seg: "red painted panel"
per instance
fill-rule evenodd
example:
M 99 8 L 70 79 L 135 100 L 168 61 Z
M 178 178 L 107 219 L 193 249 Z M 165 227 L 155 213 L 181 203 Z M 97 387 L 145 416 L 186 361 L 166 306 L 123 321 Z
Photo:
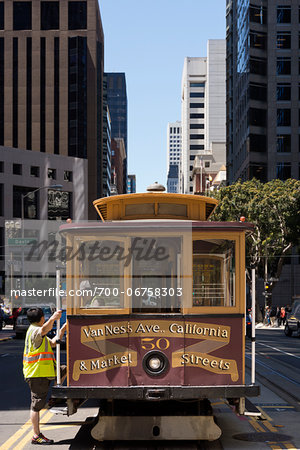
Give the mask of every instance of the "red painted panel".
M 148 318 L 146 314 L 143 318 L 127 317 L 104 317 L 98 318 L 86 316 L 81 318 L 75 317 L 69 317 L 69 374 L 70 386 L 95 386 L 180 385 L 200 386 L 207 385 L 223 385 L 242 384 L 243 363 L 242 359 L 243 329 L 243 318 L 223 317 L 202 318 L 198 316 L 190 316 L 184 319 L 183 316 Z M 169 368 L 164 374 L 154 377 L 147 374 L 143 367 L 142 361 L 147 352 L 156 350 L 164 353 L 169 362 Z

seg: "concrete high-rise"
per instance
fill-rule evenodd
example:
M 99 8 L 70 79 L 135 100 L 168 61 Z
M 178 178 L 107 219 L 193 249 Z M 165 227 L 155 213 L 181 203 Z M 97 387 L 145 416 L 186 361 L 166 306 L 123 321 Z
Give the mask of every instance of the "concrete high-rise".
M 264 182 L 278 178 L 284 180 L 291 177 L 299 179 L 300 162 L 299 111 L 299 21 L 300 0 L 277 2 L 270 0 L 252 0 L 251 3 L 247 0 L 237 2 L 227 0 L 227 60 L 227 178 L 230 184 L 239 179 L 246 180 L 254 177 Z
M 111 119 L 111 136 L 113 139 L 118 138 L 123 138 L 125 146 L 125 150 L 126 156 L 124 160 L 123 179 L 123 193 L 127 193 L 127 163 L 128 157 L 127 134 L 127 94 L 125 73 L 106 73 L 107 89 L 107 103 L 109 108 Z
M 226 160 L 226 152 L 225 147 L 226 137 L 225 72 L 225 55 L 226 51 L 225 40 L 209 40 L 207 44 L 207 57 L 185 57 L 182 78 L 181 94 L 182 104 L 182 114 L 181 118 L 182 128 L 182 153 L 180 183 L 180 190 L 184 193 L 193 193 L 193 182 L 192 177 L 195 158 L 199 155 L 204 163 L 208 173 L 216 173 Z
M 178 178 L 180 162 L 182 149 L 182 130 L 180 121 L 175 121 L 177 122 L 168 123 L 167 130 L 167 168 L 168 172 L 167 183 L 167 192 L 175 193 L 179 192 L 179 178 Z M 177 166 L 177 169 L 173 167 L 170 166 Z
M 101 185 L 98 181 L 102 173 L 103 85 L 103 34 L 100 13 L 97 0 L 75 1 L 62 0 L 58 1 L 17 1 L 5 0 L 0 2 L 0 145 L 12 152 L 16 149 L 60 156 L 64 156 L 64 167 L 66 167 L 66 157 L 88 160 L 88 176 L 84 178 L 82 173 L 75 183 L 85 183 L 88 194 L 88 218 L 96 218 L 92 201 L 102 195 Z

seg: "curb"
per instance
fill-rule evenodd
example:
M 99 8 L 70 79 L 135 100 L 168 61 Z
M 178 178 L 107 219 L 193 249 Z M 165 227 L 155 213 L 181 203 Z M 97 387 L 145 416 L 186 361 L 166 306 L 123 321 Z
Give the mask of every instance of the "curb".
M 7 341 L 7 340 L 11 340 L 15 337 L 13 336 L 6 336 L 8 337 L 0 338 L 0 342 Z

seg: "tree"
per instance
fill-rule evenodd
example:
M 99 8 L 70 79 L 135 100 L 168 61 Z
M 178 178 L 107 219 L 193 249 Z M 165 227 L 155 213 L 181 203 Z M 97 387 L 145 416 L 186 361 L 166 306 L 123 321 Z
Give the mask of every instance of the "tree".
M 264 262 L 266 256 L 268 263 L 268 273 L 274 280 L 270 282 L 270 292 L 280 276 L 284 262 L 284 258 L 289 255 L 293 246 L 299 245 L 300 227 L 300 181 L 293 179 L 282 181 L 277 179 L 263 184 L 255 179 L 243 183 L 239 181 L 229 186 L 220 189 L 214 197 L 220 201 L 211 219 L 218 221 L 239 221 L 241 216 L 245 217 L 246 221 L 254 223 L 254 232 L 247 236 L 247 266 L 253 265 L 261 277 L 264 273 Z M 247 280 L 251 276 L 247 270 Z

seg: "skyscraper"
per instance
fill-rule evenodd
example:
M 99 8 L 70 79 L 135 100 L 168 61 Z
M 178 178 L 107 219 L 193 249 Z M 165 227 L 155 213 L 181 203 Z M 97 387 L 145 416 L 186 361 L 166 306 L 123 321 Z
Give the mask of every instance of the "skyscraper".
M 179 192 L 179 171 L 180 163 L 182 148 L 182 135 L 181 122 L 177 121 L 173 123 L 168 123 L 167 130 L 167 168 L 168 172 L 167 183 L 167 192 L 175 193 Z
M 182 155 L 180 181 L 180 188 L 181 192 L 188 194 L 193 192 L 193 182 L 192 177 L 194 162 L 197 155 L 202 157 L 208 172 L 216 173 L 225 162 L 226 154 L 225 148 L 226 132 L 225 115 L 226 117 L 225 94 L 225 40 L 209 40 L 207 44 L 207 57 L 185 57 L 182 78 L 181 96 L 182 102 L 182 114 L 181 118 L 182 128 Z M 213 151 L 215 146 L 218 151 Z
M 273 179 L 299 178 L 300 149 L 299 126 L 299 21 L 300 0 L 279 2 L 268 0 L 245 0 L 234 1 L 227 0 L 227 132 L 227 178 L 230 184 L 239 179 L 246 180 L 254 177 L 264 182 Z
M 124 159 L 123 182 L 123 193 L 127 193 L 127 161 L 128 157 L 127 134 L 127 94 L 125 73 L 106 73 L 107 87 L 107 103 L 109 108 L 111 119 L 111 128 L 112 138 L 123 138 L 125 146 L 126 158 Z
M 97 0 L 75 1 L 62 0 L 58 1 L 17 1 L 5 0 L 0 3 L 0 145 L 12 151 L 17 148 L 32 151 L 88 160 L 88 176 L 86 181 L 81 176 L 77 183 L 87 181 L 89 218 L 96 217 L 92 201 L 103 194 L 97 181 L 101 175 L 103 112 L 102 100 L 103 92 L 103 34 L 100 13 Z

